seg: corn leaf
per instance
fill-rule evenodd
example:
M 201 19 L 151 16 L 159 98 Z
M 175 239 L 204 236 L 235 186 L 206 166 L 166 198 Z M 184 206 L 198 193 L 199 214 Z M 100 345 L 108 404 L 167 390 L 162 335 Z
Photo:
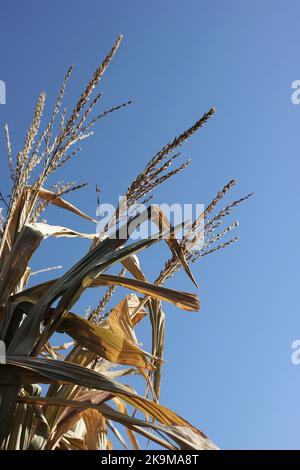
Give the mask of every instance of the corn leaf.
M 68 313 L 59 326 L 57 331 L 66 333 L 83 346 L 98 355 L 114 363 L 128 365 L 132 365 L 138 368 L 149 369 L 153 369 L 149 361 L 150 355 L 141 350 L 138 346 L 125 337 L 119 335 L 112 329 L 94 324 L 87 320 L 72 313 Z

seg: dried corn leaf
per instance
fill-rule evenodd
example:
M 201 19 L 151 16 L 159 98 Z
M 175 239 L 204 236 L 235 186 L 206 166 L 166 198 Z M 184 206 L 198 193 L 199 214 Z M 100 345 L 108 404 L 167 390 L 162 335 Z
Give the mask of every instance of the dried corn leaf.
M 130 222 L 128 232 L 129 235 L 134 232 L 135 229 L 144 222 L 151 220 L 157 227 L 159 231 L 159 236 L 165 239 L 169 247 L 185 271 L 197 288 L 198 286 L 185 258 L 185 255 L 182 247 L 178 240 L 176 239 L 175 234 L 177 227 L 172 227 L 169 220 L 160 207 L 155 205 L 150 205 L 146 210 L 139 214 Z
M 84 422 L 86 428 L 86 432 L 84 436 L 84 440 L 87 450 L 100 450 L 99 433 L 100 429 L 103 429 L 105 425 L 104 420 L 101 413 L 97 410 L 93 409 L 86 409 L 81 415 Z
M 79 216 L 95 223 L 97 223 L 96 220 L 95 220 L 77 208 L 73 205 L 62 198 L 58 196 L 52 191 L 42 188 L 38 190 L 38 196 L 42 199 L 46 201 L 63 209 L 70 211 Z
M 40 231 L 44 236 L 44 238 L 48 238 L 49 236 L 60 237 L 70 237 L 83 238 L 92 240 L 98 237 L 97 233 L 92 234 L 82 233 L 65 227 L 59 226 L 55 226 L 44 223 L 35 223 L 30 225 L 33 229 Z
M 70 336 L 82 346 L 113 363 L 128 365 L 132 365 L 138 368 L 147 369 L 153 369 L 148 358 L 152 357 L 140 349 L 136 342 L 131 341 L 130 339 L 118 334 L 116 329 L 113 329 L 109 323 L 109 328 L 97 325 L 87 320 L 72 313 L 68 313 L 59 326 L 57 331 L 66 333 Z
M 156 285 L 134 279 L 112 275 L 101 274 L 93 280 L 90 286 L 95 287 L 103 285 L 117 285 L 131 289 L 158 299 L 168 301 L 185 310 L 194 311 L 198 311 L 200 307 L 198 298 L 194 294 L 173 290 Z
M 28 226 L 24 226 L 18 236 L 15 244 L 10 252 L 6 257 L 4 264 L 2 267 L 0 277 L 0 303 L 3 304 L 6 300 L 8 296 L 12 293 L 26 271 L 29 262 L 34 252 L 40 244 L 43 238 L 43 235 L 40 231 Z
M 123 414 L 128 416 L 128 412 L 126 407 L 123 401 L 118 397 L 114 397 L 112 400 L 115 404 L 118 410 Z M 140 450 L 140 448 L 136 437 L 134 432 L 129 428 L 127 428 L 127 433 L 131 443 L 134 450 Z
M 19 401 L 27 403 L 50 404 L 56 406 L 73 407 L 77 410 L 91 408 L 99 410 L 106 418 L 117 422 L 139 433 L 141 432 L 142 428 L 149 428 L 155 431 L 160 431 L 175 441 L 179 445 L 181 449 L 188 450 L 194 449 L 197 450 L 218 450 L 214 443 L 202 432 L 198 430 L 186 422 L 182 425 L 170 424 L 166 425 L 159 419 L 160 423 L 155 423 L 138 419 L 122 412 L 116 410 L 107 404 L 103 403 L 97 405 L 92 403 L 79 401 L 53 399 L 45 398 L 25 397 L 27 398 L 20 398 Z M 148 434 L 149 439 L 153 439 L 151 434 Z
M 83 387 L 106 391 L 122 398 L 128 403 L 144 413 L 146 416 L 150 416 L 165 425 L 172 425 L 187 426 L 194 430 L 197 434 L 200 432 L 185 420 L 167 408 L 157 403 L 148 400 L 130 391 L 128 387 L 102 374 L 75 364 L 49 359 L 8 356 L 6 364 L 0 364 L 0 383 L 5 384 L 28 383 L 71 383 L 79 385 Z

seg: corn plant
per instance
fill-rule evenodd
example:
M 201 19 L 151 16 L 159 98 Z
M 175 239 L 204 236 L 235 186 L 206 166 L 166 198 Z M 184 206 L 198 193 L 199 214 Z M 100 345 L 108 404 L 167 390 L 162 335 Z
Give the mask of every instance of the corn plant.
M 101 99 L 101 93 L 94 95 L 94 91 L 122 41 L 120 36 L 91 79 L 70 114 L 63 106 L 64 94 L 74 66 L 67 72 L 48 124 L 42 125 L 46 93 L 40 93 L 23 148 L 13 155 L 9 129 L 5 126 L 8 159 L 11 181 L 10 197 L 1 196 L 0 259 L 0 339 L 6 344 L 6 361 L 0 365 L 0 449 L 45 450 L 112 449 L 112 435 L 126 448 L 138 449 L 145 438 L 166 449 L 217 449 L 204 433 L 171 410 L 159 403 L 160 387 L 163 368 L 165 317 L 163 302 L 171 303 L 185 311 L 199 311 L 197 295 L 163 287 L 166 281 L 182 268 L 196 286 L 191 266 L 204 256 L 234 243 L 238 237 L 220 240 L 239 225 L 236 221 L 223 229 L 217 230 L 235 206 L 248 197 L 237 200 L 218 211 L 216 207 L 237 182 L 233 179 L 220 191 L 199 217 L 192 221 L 182 239 L 178 239 L 174 226 L 168 238 L 152 237 L 132 242 L 129 222 L 135 217 L 125 219 L 122 200 L 115 214 L 100 234 L 94 227 L 95 220 L 65 199 L 67 194 L 82 187 L 73 183 L 58 183 L 46 189 L 48 179 L 59 168 L 69 163 L 80 150 L 79 143 L 92 134 L 92 128 L 106 116 L 130 104 L 126 102 L 96 114 L 95 110 Z M 213 107 L 190 128 L 161 148 L 127 189 L 125 196 L 129 211 L 142 201 L 147 207 L 138 222 L 154 220 L 162 235 L 169 222 L 162 212 L 150 203 L 152 191 L 167 180 L 181 172 L 190 162 L 175 164 L 181 156 L 177 149 L 216 113 Z M 50 237 L 78 237 L 91 239 L 90 249 L 61 275 L 40 283 L 31 281 L 38 278 L 30 267 L 31 258 L 45 238 Z M 66 227 L 49 225 L 41 217 L 50 204 L 90 221 L 93 228 L 90 233 L 82 233 Z M 170 257 L 164 265 L 158 266 L 157 278 L 150 283 L 142 270 L 137 254 L 157 243 L 167 242 Z M 135 326 L 149 318 L 152 347 L 150 352 L 143 351 L 136 337 Z M 76 312 L 77 301 L 83 293 L 92 288 L 100 292 L 98 304 L 84 312 Z M 141 376 L 146 389 L 143 396 L 121 381 L 125 378 L 128 382 L 133 374 Z M 117 304 L 112 303 L 118 286 L 128 289 L 128 294 Z M 70 336 L 70 342 L 55 345 L 60 332 Z M 123 227 L 127 230 L 125 239 L 117 236 Z M 112 274 L 110 268 L 120 267 L 118 275 Z

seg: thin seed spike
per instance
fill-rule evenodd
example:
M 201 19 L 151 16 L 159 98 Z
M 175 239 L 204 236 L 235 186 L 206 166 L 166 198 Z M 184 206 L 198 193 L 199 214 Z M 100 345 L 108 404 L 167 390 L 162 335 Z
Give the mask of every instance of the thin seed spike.
M 135 179 L 128 188 L 125 195 L 129 206 L 138 202 L 157 186 L 176 174 L 186 167 L 190 163 L 187 162 L 177 169 L 166 175 L 161 175 L 166 169 L 172 160 L 180 155 L 178 153 L 172 157 L 164 164 L 159 167 L 158 166 L 163 160 L 194 133 L 207 122 L 209 118 L 213 116 L 215 112 L 215 108 L 211 108 L 208 112 L 203 115 L 195 124 L 177 137 L 173 139 L 173 141 L 162 148 L 149 162 L 144 169 Z
M 64 125 L 66 113 L 67 112 L 66 108 L 64 108 L 62 114 L 61 113 L 60 127 L 59 125 L 60 129 L 60 134 L 64 133 L 63 132 Z
M 10 176 L 12 180 L 13 182 L 15 178 L 14 174 L 14 170 L 12 158 L 12 150 L 10 136 L 8 124 L 6 124 L 5 127 L 5 134 L 7 147 L 7 151 L 8 163 L 10 172 Z
M 173 141 L 161 149 L 156 155 L 149 163 L 146 168 L 146 170 L 150 169 L 167 156 L 171 152 L 176 148 L 181 145 L 190 137 L 212 117 L 215 114 L 216 110 L 214 107 L 207 112 L 192 126 L 184 132 L 177 137 L 175 137 Z
M 213 244 L 228 233 L 240 225 L 238 221 L 236 221 L 227 227 L 222 231 L 210 239 L 206 242 L 205 243 L 203 247 L 204 248 Z M 197 250 L 198 252 L 202 250 Z
M 78 153 L 81 151 L 81 147 L 77 147 L 72 153 L 68 155 L 57 164 L 57 168 L 60 167 L 64 166 L 67 163 Z
M 32 123 L 27 134 L 23 150 L 20 154 L 20 160 L 19 162 L 21 171 L 24 166 L 31 150 L 34 142 L 34 139 L 39 129 L 45 103 L 45 96 L 46 98 L 45 92 L 41 92 L 36 106 Z
M 113 112 L 118 110 L 131 104 L 132 104 L 132 100 L 130 100 L 126 102 L 116 106 L 114 106 L 98 115 L 91 120 L 82 130 L 82 132 L 86 132 L 88 130 L 93 126 L 94 126 L 97 121 L 102 118 Z
M 191 261 L 194 262 L 198 259 L 198 258 L 203 257 L 209 254 L 211 254 L 221 249 L 229 247 L 232 244 L 238 241 L 239 240 L 239 236 L 236 237 L 232 239 L 227 242 L 223 243 L 212 249 L 207 251 L 205 251 L 199 254 L 196 258 Z
M 76 127 L 76 131 L 78 132 L 81 128 L 83 124 L 86 120 L 88 116 L 96 105 L 103 95 L 103 94 L 101 91 L 93 100 L 91 104 L 87 108 L 81 119 Z
M 89 321 L 94 321 L 98 323 L 102 320 L 101 316 L 100 316 L 106 306 L 114 293 L 116 289 L 116 286 L 110 286 L 107 290 L 95 309 L 91 312 L 88 318 Z M 119 274 L 120 278 L 121 277 L 125 276 L 127 270 L 123 267 Z
M 205 226 L 205 230 L 206 229 L 216 222 L 217 222 L 224 217 L 230 214 L 232 209 L 241 203 L 250 198 L 253 194 L 254 193 L 250 193 L 244 197 L 234 201 L 223 209 L 209 221 L 207 223 Z
M 53 270 L 57 270 L 62 269 L 63 266 L 59 265 L 57 266 L 53 266 L 38 270 L 30 273 L 30 276 L 34 276 L 42 273 L 53 271 Z
M 57 99 L 47 130 L 45 140 L 46 138 L 46 145 L 47 149 L 49 147 L 49 143 L 51 136 L 53 127 L 55 120 L 56 117 L 59 112 L 65 93 L 68 82 L 71 76 L 74 67 L 73 63 L 69 68 L 66 74 L 57 98 Z
M 234 178 L 233 180 L 226 184 L 221 191 L 219 191 L 215 198 L 213 200 L 206 209 L 205 212 L 205 216 L 206 218 L 208 214 L 211 213 L 220 200 L 226 195 L 228 191 L 232 189 L 232 187 L 236 185 L 238 183 L 237 182 Z
M 94 73 L 94 74 L 83 93 L 82 94 L 80 99 L 74 109 L 66 128 L 70 128 L 73 125 L 77 118 L 80 112 L 85 105 L 90 95 L 95 87 L 99 82 L 110 63 L 116 52 L 122 40 L 123 36 L 120 34 L 114 45 L 104 60 Z

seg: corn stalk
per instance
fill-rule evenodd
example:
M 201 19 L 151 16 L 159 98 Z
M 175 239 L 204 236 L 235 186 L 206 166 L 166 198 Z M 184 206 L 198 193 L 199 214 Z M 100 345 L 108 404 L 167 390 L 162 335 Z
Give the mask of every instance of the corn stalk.
M 147 279 L 140 265 L 138 253 L 162 241 L 170 224 L 167 218 L 156 206 L 150 204 L 139 219 L 125 220 L 123 201 L 102 233 L 97 233 L 94 227 L 88 234 L 66 227 L 50 225 L 41 220 L 41 216 L 50 204 L 95 224 L 95 220 L 65 199 L 65 195 L 82 187 L 71 182 L 46 188 L 48 178 L 59 168 L 69 163 L 80 150 L 79 142 L 90 136 L 93 125 L 113 112 L 129 105 L 129 101 L 93 115 L 102 94 L 92 95 L 122 41 L 121 35 L 93 75 L 70 114 L 61 105 L 74 66 L 69 68 L 48 124 L 42 129 L 42 120 L 45 103 L 45 92 L 40 94 L 22 149 L 13 157 L 9 128 L 5 127 L 10 172 L 12 184 L 10 197 L 1 211 L 0 252 L 0 338 L 6 345 L 6 362 L 0 365 L 0 449 L 64 449 L 112 449 L 111 435 L 116 436 L 125 448 L 139 449 L 138 434 L 168 449 L 216 449 L 215 445 L 203 432 L 169 409 L 159 403 L 160 387 L 164 362 L 165 315 L 163 301 L 188 312 L 197 312 L 200 307 L 197 295 L 167 288 L 163 284 L 181 268 L 196 286 L 190 265 L 206 255 L 232 244 L 237 237 L 220 242 L 221 238 L 237 227 L 236 221 L 218 233 L 218 228 L 235 206 L 246 198 L 236 200 L 216 213 L 215 208 L 237 181 L 232 180 L 220 191 L 198 219 L 194 220 L 181 241 L 176 238 L 176 227 L 172 228 L 166 241 L 170 256 L 163 266 L 158 266 L 157 278 L 152 282 Z M 213 107 L 188 129 L 159 150 L 128 188 L 125 198 L 130 210 L 140 202 L 148 203 L 152 191 L 165 181 L 181 172 L 190 162 L 185 162 L 173 168 L 181 153 L 175 153 L 179 146 L 207 122 L 215 111 Z M 91 248 L 60 276 L 28 287 L 28 282 L 33 276 L 30 266 L 32 257 L 48 237 L 86 238 L 91 240 Z M 89 313 L 76 312 L 77 302 L 83 293 L 91 288 L 106 291 L 99 298 L 99 302 Z M 131 231 L 145 221 L 156 223 L 161 236 L 130 242 Z M 149 353 L 141 348 L 135 332 L 136 325 L 148 318 L 150 322 L 153 349 Z M 124 377 L 129 378 L 133 375 L 140 375 L 145 384 L 144 397 L 119 380 Z M 117 305 L 113 305 L 113 295 L 120 286 L 130 291 Z M 54 345 L 53 336 L 65 332 L 70 338 L 69 344 Z M 120 264 L 120 275 L 115 275 L 108 271 Z M 125 429 L 128 441 L 121 434 L 118 426 Z M 117 237 L 125 229 L 126 239 Z

